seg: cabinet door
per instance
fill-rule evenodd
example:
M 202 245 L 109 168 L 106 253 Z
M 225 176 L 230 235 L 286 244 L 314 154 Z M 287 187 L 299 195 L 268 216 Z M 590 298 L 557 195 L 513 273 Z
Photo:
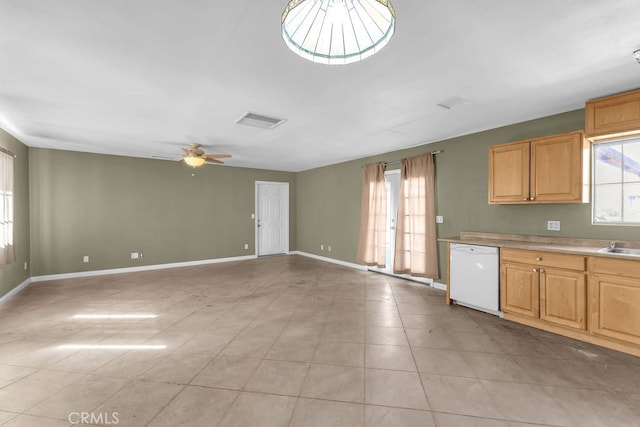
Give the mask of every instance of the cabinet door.
M 489 152 L 489 204 L 504 203 L 528 203 L 529 197 L 529 186 L 530 172 L 529 168 L 530 158 L 530 145 L 528 141 L 515 143 L 503 144 L 490 147 Z
M 636 344 L 640 344 L 640 278 L 628 278 L 610 275 L 598 274 L 591 274 L 589 286 L 591 318 L 589 324 L 589 329 L 591 333 L 617 339 Z
M 537 318 L 539 317 L 539 274 L 536 266 L 522 264 L 506 263 L 501 264 L 501 280 L 500 299 L 502 311 Z
M 584 330 L 586 329 L 586 286 L 585 273 L 558 269 L 540 269 L 540 318 L 549 322 Z
M 558 203 L 582 202 L 589 195 L 587 190 L 589 183 L 588 176 L 584 175 L 588 171 L 588 165 L 584 165 L 584 160 L 588 158 L 588 153 L 583 153 L 584 148 L 588 150 L 588 146 L 584 140 L 582 132 L 573 132 L 532 140 L 531 145 L 531 200 L 535 203 L 553 202 Z
M 640 134 L 640 90 L 629 92 L 587 102 L 585 106 L 585 132 L 588 139 L 592 140 L 609 139 Z

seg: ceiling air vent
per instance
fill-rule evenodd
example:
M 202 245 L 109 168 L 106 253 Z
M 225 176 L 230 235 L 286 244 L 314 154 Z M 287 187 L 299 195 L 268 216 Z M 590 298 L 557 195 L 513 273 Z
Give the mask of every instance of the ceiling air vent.
M 453 96 L 451 97 L 446 99 L 437 104 L 440 107 L 444 109 L 449 110 L 456 108 L 468 102 L 469 101 L 459 96 Z
M 236 120 L 235 123 L 248 126 L 256 127 L 264 129 L 273 129 L 287 120 L 276 118 L 270 117 L 250 112 L 246 112 L 246 113 Z

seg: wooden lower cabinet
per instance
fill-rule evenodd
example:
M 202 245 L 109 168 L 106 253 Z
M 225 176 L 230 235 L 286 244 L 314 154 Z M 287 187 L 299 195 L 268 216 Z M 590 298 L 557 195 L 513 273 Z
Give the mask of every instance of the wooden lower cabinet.
M 640 345 L 640 261 L 591 258 L 590 267 L 592 271 L 589 281 L 590 307 L 590 325 L 589 329 L 592 334 Z
M 583 330 L 586 329 L 587 300 L 586 295 L 586 286 L 585 271 L 581 272 L 557 269 L 548 269 L 540 269 L 540 319 L 556 324 Z
M 503 312 L 510 312 L 535 318 L 539 318 L 539 274 L 534 266 L 524 264 L 510 263 L 506 262 L 501 264 L 501 287 L 500 298 L 501 308 Z
M 591 343 L 640 356 L 640 260 L 601 256 L 585 256 L 505 248 L 501 248 L 500 305 L 505 319 Z

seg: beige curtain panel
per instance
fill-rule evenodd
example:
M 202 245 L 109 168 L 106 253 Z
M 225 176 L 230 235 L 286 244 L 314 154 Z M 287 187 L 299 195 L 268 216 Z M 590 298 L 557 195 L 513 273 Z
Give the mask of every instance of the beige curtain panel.
M 437 250 L 435 226 L 434 175 L 434 158 L 433 154 L 428 153 L 410 158 L 401 160 L 401 179 L 396 238 L 394 273 L 431 278 L 438 278 Z
M 0 151 L 0 268 L 15 262 L 15 251 L 13 237 L 13 198 L 14 176 L 14 159 L 13 155 Z
M 361 211 L 357 258 L 357 262 L 370 266 L 385 267 L 387 240 L 386 220 L 387 214 L 387 198 L 384 173 L 384 162 L 365 165 L 363 169 L 361 204 Z

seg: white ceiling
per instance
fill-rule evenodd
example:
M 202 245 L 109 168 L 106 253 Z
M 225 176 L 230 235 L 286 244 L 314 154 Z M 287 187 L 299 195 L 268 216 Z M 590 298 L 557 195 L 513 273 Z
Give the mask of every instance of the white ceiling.
M 640 47 L 639 0 L 392 0 L 397 14 L 396 33 L 388 46 L 368 60 L 345 66 L 330 66 L 308 62 L 289 51 L 280 37 L 280 15 L 288 1 L 223 0 L 116 0 L 102 1 L 0 0 L 0 126 L 29 146 L 143 157 L 179 155 L 179 147 L 197 141 L 209 152 L 233 154 L 227 165 L 298 171 L 426 143 L 583 107 L 585 100 L 640 87 L 640 67 L 631 54 Z M 286 123 L 270 131 L 237 125 L 233 122 L 246 111 L 288 119 Z M 435 105 L 455 95 L 469 100 L 460 107 L 449 111 Z

